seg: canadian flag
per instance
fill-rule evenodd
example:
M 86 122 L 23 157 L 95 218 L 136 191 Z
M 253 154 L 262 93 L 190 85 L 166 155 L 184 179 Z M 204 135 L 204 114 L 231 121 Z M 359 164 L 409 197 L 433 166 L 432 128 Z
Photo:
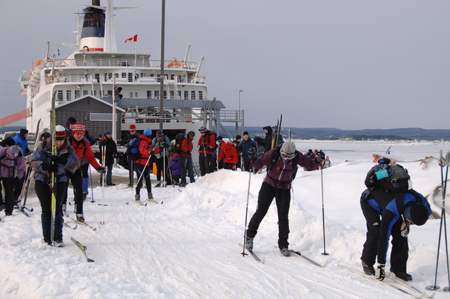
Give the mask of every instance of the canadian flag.
M 137 34 L 135 35 L 134 36 L 129 38 L 125 40 L 125 43 L 130 42 L 137 42 Z

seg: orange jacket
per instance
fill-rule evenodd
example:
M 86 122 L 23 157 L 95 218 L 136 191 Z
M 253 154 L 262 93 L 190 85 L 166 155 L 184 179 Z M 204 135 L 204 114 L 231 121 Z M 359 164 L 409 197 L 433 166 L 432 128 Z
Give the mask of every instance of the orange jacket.
M 235 164 L 238 162 L 238 158 L 236 146 L 234 143 L 230 142 L 226 143 L 223 143 L 221 149 L 219 157 L 219 160 L 223 160 L 222 159 L 225 155 L 225 159 L 224 162 L 231 164 Z
M 68 138 L 69 144 L 73 147 L 78 158 L 80 162 L 80 164 L 83 159 L 83 157 L 97 170 L 100 166 L 96 160 L 93 153 L 90 145 L 88 141 L 87 142 L 84 138 L 79 142 L 77 142 L 73 136 L 74 135 L 70 135 Z
M 184 138 L 181 145 L 181 156 L 186 157 L 191 157 L 192 155 L 192 151 L 193 147 L 192 140 L 188 137 L 186 138 Z
M 212 131 L 208 131 L 205 135 L 200 137 L 198 142 L 198 146 L 200 146 L 199 151 L 199 153 L 203 154 L 207 153 L 206 154 L 212 155 L 215 147 L 215 141 L 216 143 L 215 136 L 210 132 Z M 202 147 L 203 145 L 203 149 Z
M 140 138 L 139 149 L 141 156 L 138 160 L 135 161 L 135 163 L 138 163 L 142 165 L 146 165 L 149 157 L 149 151 L 153 150 L 154 149 L 150 146 L 152 139 L 144 135 L 140 135 L 139 138 Z

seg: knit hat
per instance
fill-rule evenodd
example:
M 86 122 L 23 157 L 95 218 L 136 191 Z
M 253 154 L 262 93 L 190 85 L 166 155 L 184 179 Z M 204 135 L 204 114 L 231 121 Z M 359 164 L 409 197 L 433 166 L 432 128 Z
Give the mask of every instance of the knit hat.
M 7 153 L 10 158 L 17 158 L 15 157 L 19 156 L 20 150 L 20 146 L 16 145 L 15 145 L 8 147 Z
M 110 135 L 113 133 L 109 130 L 107 130 L 106 132 L 105 130 L 105 135 Z
M 73 125 L 72 131 L 73 133 L 78 132 L 86 133 L 85 132 L 85 125 L 81 123 L 77 123 Z
M 217 141 L 223 141 L 223 137 L 222 136 L 218 136 L 217 139 Z
M 4 138 L 3 143 L 6 145 L 11 146 L 15 145 L 15 142 L 13 138 L 9 137 L 5 139 Z
M 285 141 L 281 147 L 281 148 L 280 152 L 285 154 L 288 155 L 293 155 L 295 153 L 296 149 L 295 143 L 291 141 Z
M 201 126 L 199 129 L 200 133 L 206 133 L 207 131 L 206 127 L 205 126 Z
M 42 133 L 42 134 L 40 138 L 40 141 L 43 141 L 49 138 L 50 136 L 51 138 L 51 134 L 49 132 L 46 132 Z
M 66 132 L 64 127 L 60 125 L 57 125 L 55 129 L 56 133 L 56 140 L 64 140 L 66 135 Z
M 249 135 L 247 131 L 244 131 L 243 133 L 244 137 L 245 135 Z
M 159 137 L 163 136 L 163 132 L 159 130 L 156 132 L 156 136 Z
M 241 135 L 236 135 L 236 141 L 242 138 Z
M 131 124 L 129 128 L 129 130 L 136 130 L 136 126 L 133 124 Z
M 429 211 L 427 207 L 423 205 L 418 203 L 414 203 L 405 209 L 404 214 L 405 217 L 413 222 L 413 224 L 420 226 L 424 224 L 425 224 L 428 219 L 429 215 Z
M 26 129 L 20 129 L 20 134 L 23 136 L 27 134 L 28 134 L 28 130 Z
M 150 137 L 152 136 L 152 130 L 149 128 L 145 128 L 143 134 L 145 135 L 143 136 Z

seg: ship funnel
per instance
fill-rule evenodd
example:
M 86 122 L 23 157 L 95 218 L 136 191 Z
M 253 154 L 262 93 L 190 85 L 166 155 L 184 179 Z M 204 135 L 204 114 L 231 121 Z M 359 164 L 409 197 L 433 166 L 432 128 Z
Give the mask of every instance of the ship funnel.
M 104 9 L 95 7 L 100 5 L 100 0 L 92 0 L 92 6 L 83 9 L 84 15 L 83 19 L 84 19 L 81 33 L 80 46 L 80 51 L 87 52 L 104 52 L 105 22 L 105 13 Z

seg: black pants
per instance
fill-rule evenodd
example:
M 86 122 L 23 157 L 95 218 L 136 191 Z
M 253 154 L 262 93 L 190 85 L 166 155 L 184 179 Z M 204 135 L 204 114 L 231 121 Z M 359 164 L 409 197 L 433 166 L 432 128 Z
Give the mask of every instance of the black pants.
M 71 180 L 73 186 L 74 196 L 75 207 L 74 211 L 77 215 L 83 213 L 83 200 L 82 179 L 82 173 L 81 168 L 78 168 L 76 172 L 72 174 L 72 173 L 68 171 L 66 173 L 67 177 Z M 68 183 L 66 186 L 66 192 L 64 196 L 63 203 L 66 204 L 67 200 L 67 196 Z
M 40 181 L 36 180 L 35 183 L 35 190 L 41 205 L 41 215 L 42 227 L 43 235 L 45 240 L 49 240 L 51 231 L 51 210 L 52 192 L 49 184 L 44 183 Z M 54 240 L 62 240 L 62 201 L 67 189 L 67 183 L 63 182 L 64 183 L 57 183 L 56 188 L 56 200 L 55 215 L 56 213 L 55 222 L 55 233 Z
M 137 176 L 138 176 L 138 180 L 136 188 L 136 195 L 140 195 L 140 190 L 142 186 L 144 180 L 146 181 L 147 191 L 148 193 L 152 193 L 151 189 L 150 170 L 150 166 L 151 164 L 146 167 L 145 166 L 138 163 L 135 163 Z
M 212 155 L 213 154 L 209 154 L 199 153 L 199 161 L 201 176 L 203 176 L 207 174 L 207 173 L 211 173 L 214 172 L 215 166 L 214 162 L 213 164 L 214 159 Z
M 128 168 L 129 174 L 129 178 L 130 182 L 129 184 L 134 186 L 134 178 L 135 164 L 133 160 L 128 156 L 127 157 Z
M 186 171 L 187 169 L 188 173 L 190 180 L 191 183 L 195 182 L 193 167 L 192 157 L 185 157 L 181 156 L 180 158 L 181 176 L 181 182 L 182 184 L 186 184 Z
M 14 189 L 13 184 L 14 178 L 0 178 L 2 182 L 5 192 L 5 215 L 12 214 L 12 213 L 14 206 Z
M 290 204 L 290 189 L 284 189 L 276 188 L 265 182 L 264 181 L 259 193 L 257 210 L 252 217 L 249 223 L 247 233 L 247 237 L 254 238 L 261 222 L 267 213 L 273 199 L 276 198 L 276 202 L 278 214 L 279 237 L 278 241 L 278 245 L 280 249 L 288 247 L 289 225 L 289 219 L 288 219 Z
M 243 159 L 243 169 L 241 170 L 246 171 L 250 172 L 253 171 L 253 165 L 250 160 L 251 159 Z
M 156 160 L 157 172 L 157 181 L 161 181 L 161 177 L 164 170 L 164 167 L 167 167 L 168 163 L 167 164 L 167 160 L 168 162 L 167 155 Z
M 17 200 L 21 193 L 23 186 L 26 174 L 26 171 L 24 175 L 20 180 L 19 183 L 16 184 L 13 188 L 13 196 L 14 200 Z
M 224 166 L 223 168 L 225 169 L 236 170 L 236 164 L 224 162 Z
M 380 214 L 374 209 L 370 205 L 364 197 L 361 197 L 361 208 L 366 219 L 367 232 L 366 235 L 366 241 L 364 244 L 361 259 L 369 265 L 374 265 L 375 263 L 378 250 L 378 246 L 380 223 Z M 390 261 L 391 266 L 390 269 L 393 272 L 407 272 L 407 262 L 409 254 L 408 237 L 401 237 L 401 231 L 402 219 L 400 218 L 392 227 L 391 235 L 392 241 L 391 240 L 392 247 Z

